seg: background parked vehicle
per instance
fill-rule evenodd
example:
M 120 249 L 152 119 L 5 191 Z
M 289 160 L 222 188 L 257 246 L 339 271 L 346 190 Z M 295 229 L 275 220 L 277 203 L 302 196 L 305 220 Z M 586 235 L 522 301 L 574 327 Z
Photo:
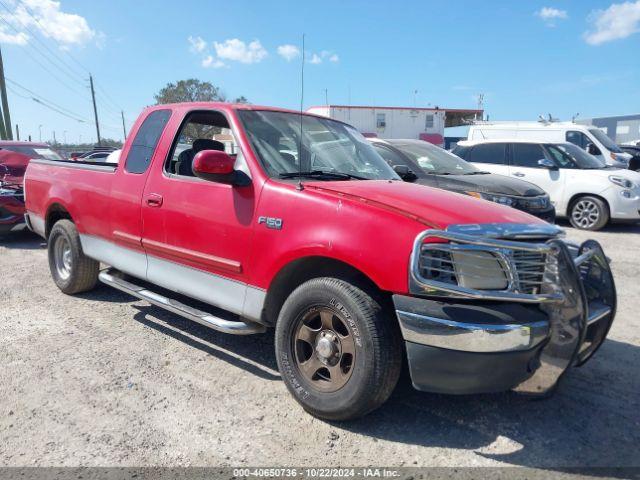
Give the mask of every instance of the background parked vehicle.
M 495 140 L 460 142 L 454 152 L 458 155 L 482 168 L 497 173 L 526 180 L 537 185 L 548 193 L 559 217 L 568 217 L 573 227 L 589 230 L 600 230 L 610 221 L 640 221 L 640 173 L 633 171 L 607 166 L 599 159 L 570 143 L 555 143 L 524 140 Z
M 480 123 L 471 126 L 468 133 L 468 141 L 478 141 L 490 139 L 507 139 L 528 140 L 538 142 L 559 143 L 566 142 L 571 143 L 581 148 L 590 154 L 597 157 L 608 165 L 635 170 L 640 169 L 640 164 L 630 164 L 631 156 L 623 151 L 603 132 L 596 127 L 577 124 L 572 122 L 514 122 L 492 123 Z
M 394 169 L 406 181 L 434 187 L 469 195 L 498 203 L 522 210 L 551 223 L 555 222 L 555 209 L 551 203 L 548 195 L 536 185 L 525 181 L 481 170 L 463 159 L 439 147 L 424 141 L 416 140 L 389 139 L 385 140 L 373 138 L 369 140 L 377 151 Z
M 0 141 L 0 234 L 19 229 L 24 226 L 24 205 L 23 186 L 24 174 L 30 160 L 34 158 L 54 160 L 62 160 L 62 157 L 47 144 L 26 142 Z
M 636 168 L 629 168 L 640 172 L 640 145 L 619 145 L 619 148 L 626 153 L 630 154 L 632 157 L 629 164 Z

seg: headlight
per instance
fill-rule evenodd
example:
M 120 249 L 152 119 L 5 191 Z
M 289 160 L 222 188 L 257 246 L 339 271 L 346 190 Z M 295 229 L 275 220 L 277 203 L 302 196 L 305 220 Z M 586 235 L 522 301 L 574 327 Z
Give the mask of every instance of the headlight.
M 512 206 L 516 203 L 514 199 L 508 196 L 479 192 L 468 191 L 467 194 L 474 197 L 490 201 L 504 205 L 508 206 Z
M 624 188 L 629 189 L 634 188 L 635 184 L 631 181 L 622 177 L 616 176 L 608 176 L 609 180 L 613 183 Z

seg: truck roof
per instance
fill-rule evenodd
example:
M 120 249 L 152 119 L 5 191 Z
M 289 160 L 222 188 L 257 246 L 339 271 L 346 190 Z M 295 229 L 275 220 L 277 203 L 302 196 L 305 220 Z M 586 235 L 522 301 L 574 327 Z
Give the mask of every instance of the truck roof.
M 568 144 L 568 142 L 557 142 L 546 140 L 542 140 L 522 138 L 493 138 L 491 139 L 484 139 L 464 140 L 457 142 L 457 145 L 462 146 L 472 146 L 480 144 L 495 143 L 519 143 L 542 144 L 553 144 L 555 145 Z

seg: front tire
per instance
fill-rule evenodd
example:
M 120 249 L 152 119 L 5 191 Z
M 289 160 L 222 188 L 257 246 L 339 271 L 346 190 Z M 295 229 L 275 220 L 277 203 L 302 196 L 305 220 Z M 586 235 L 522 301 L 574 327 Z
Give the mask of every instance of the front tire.
M 276 353 L 279 370 L 289 391 L 306 411 L 317 417 L 328 420 L 347 420 L 362 416 L 378 407 L 387 400 L 396 385 L 401 371 L 402 353 L 400 335 L 394 318 L 374 296 L 351 284 L 335 278 L 317 278 L 300 285 L 285 302 L 279 314 L 275 332 Z
M 606 203 L 599 198 L 591 196 L 582 196 L 573 201 L 569 214 L 569 219 L 572 226 L 579 229 L 594 231 L 602 229 L 609 221 L 609 209 Z
M 97 281 L 100 263 L 84 255 L 78 232 L 74 224 L 69 220 L 64 219 L 55 223 L 48 238 L 48 256 L 50 269 L 53 280 L 60 290 L 67 294 L 75 294 L 93 289 Z

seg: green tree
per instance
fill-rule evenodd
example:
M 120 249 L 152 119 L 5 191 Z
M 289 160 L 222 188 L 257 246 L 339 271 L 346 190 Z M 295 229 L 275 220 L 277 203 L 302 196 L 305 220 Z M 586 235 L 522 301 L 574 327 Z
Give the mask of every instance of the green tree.
M 162 104 L 184 102 L 189 102 L 226 101 L 226 97 L 220 90 L 220 89 L 209 82 L 205 82 L 195 79 L 189 79 L 185 80 L 181 80 L 175 83 L 169 83 L 154 96 L 157 104 Z
M 241 97 L 237 97 L 234 101 L 234 103 L 244 104 L 248 104 L 250 103 L 246 97 L 244 96 L 239 96 Z

